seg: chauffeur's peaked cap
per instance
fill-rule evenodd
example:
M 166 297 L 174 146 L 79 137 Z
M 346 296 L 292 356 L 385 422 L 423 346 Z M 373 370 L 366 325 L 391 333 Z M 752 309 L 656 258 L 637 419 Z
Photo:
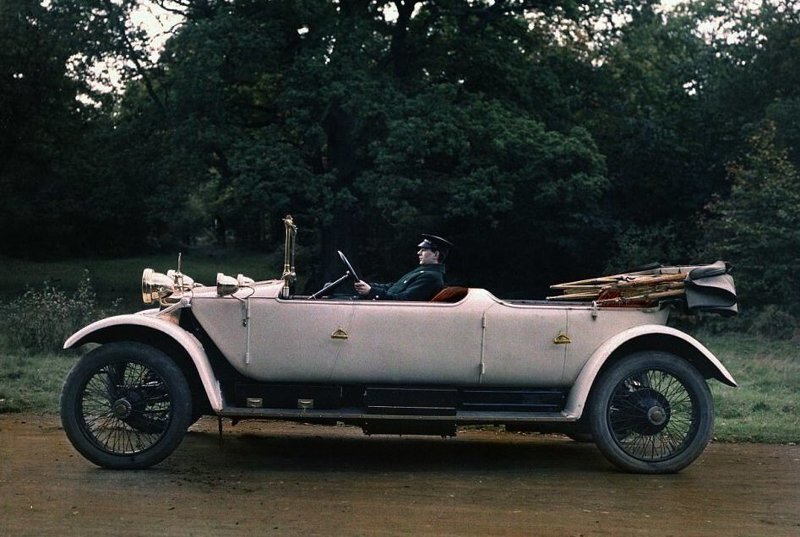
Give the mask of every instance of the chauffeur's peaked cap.
M 424 248 L 439 251 L 448 252 L 453 246 L 453 244 L 444 238 L 438 236 L 427 234 L 421 234 L 424 240 L 418 244 L 418 248 Z

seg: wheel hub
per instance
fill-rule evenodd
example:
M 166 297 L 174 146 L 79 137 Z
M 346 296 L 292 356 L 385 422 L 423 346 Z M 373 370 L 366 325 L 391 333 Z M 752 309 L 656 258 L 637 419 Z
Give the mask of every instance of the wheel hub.
M 647 415 L 648 419 L 652 425 L 658 426 L 662 425 L 666 422 L 667 416 L 665 409 L 660 406 L 652 406 L 648 411 Z
M 127 418 L 131 415 L 132 407 L 131 403 L 125 398 L 121 398 L 114 402 L 112 406 L 112 411 L 114 416 L 118 419 L 123 420 Z
M 669 402 L 663 394 L 651 388 L 642 388 L 631 394 L 633 406 L 633 411 L 637 415 L 633 429 L 638 433 L 642 435 L 654 435 L 662 431 L 668 425 L 671 415 L 671 411 Z

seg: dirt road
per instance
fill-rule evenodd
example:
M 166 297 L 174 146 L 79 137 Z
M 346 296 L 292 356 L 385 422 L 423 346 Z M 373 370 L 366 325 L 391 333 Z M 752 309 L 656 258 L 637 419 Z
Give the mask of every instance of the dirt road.
M 410 437 L 365 437 L 359 429 L 258 422 L 228 425 L 220 448 L 214 420 L 205 420 L 195 426 L 177 452 L 157 467 L 144 471 L 112 471 L 97 469 L 71 449 L 56 418 L 25 415 L 0 415 L 0 536 L 101 536 L 411 535 L 706 536 L 800 536 L 800 446 L 712 444 L 697 463 L 675 476 L 641 476 L 618 473 L 605 461 L 593 445 L 576 443 L 563 437 L 514 434 L 496 431 L 468 431 L 453 439 Z

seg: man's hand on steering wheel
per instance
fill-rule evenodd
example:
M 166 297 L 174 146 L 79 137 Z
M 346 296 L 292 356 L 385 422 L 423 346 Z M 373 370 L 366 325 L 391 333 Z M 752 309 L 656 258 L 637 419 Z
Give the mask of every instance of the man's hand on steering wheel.
M 367 296 L 371 290 L 371 286 L 363 281 L 359 280 L 353 285 L 357 293 L 362 296 Z

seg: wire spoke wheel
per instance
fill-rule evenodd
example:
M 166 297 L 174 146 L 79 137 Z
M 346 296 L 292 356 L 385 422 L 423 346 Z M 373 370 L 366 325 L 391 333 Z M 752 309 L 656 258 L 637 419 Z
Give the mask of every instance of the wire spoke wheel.
M 710 440 L 713 433 L 713 399 L 702 375 L 688 361 L 668 353 L 651 351 L 633 354 L 615 363 L 598 378 L 591 400 L 590 417 L 593 437 L 598 447 L 611 462 L 624 470 L 643 473 L 673 473 L 685 468 L 698 457 Z
M 112 468 L 144 468 L 156 464 L 165 458 L 180 444 L 190 423 L 192 408 L 190 391 L 182 371 L 171 359 L 157 349 L 135 342 L 116 342 L 99 347 L 82 358 L 71 371 L 65 383 L 61 401 L 62 424 L 73 446 L 90 461 L 100 466 Z
M 159 375 L 143 364 L 130 362 L 119 365 L 105 365 L 88 378 L 81 402 L 81 418 L 87 434 L 102 449 L 113 454 L 127 454 L 141 452 L 156 444 L 166 431 L 171 417 L 171 399 L 164 380 Z
M 620 448 L 633 457 L 646 461 L 658 461 L 668 459 L 683 448 L 697 422 L 697 413 L 689 392 L 680 380 L 666 371 L 649 370 L 644 373 L 629 377 L 618 383 L 612 395 L 607 418 L 613 432 L 614 438 Z

